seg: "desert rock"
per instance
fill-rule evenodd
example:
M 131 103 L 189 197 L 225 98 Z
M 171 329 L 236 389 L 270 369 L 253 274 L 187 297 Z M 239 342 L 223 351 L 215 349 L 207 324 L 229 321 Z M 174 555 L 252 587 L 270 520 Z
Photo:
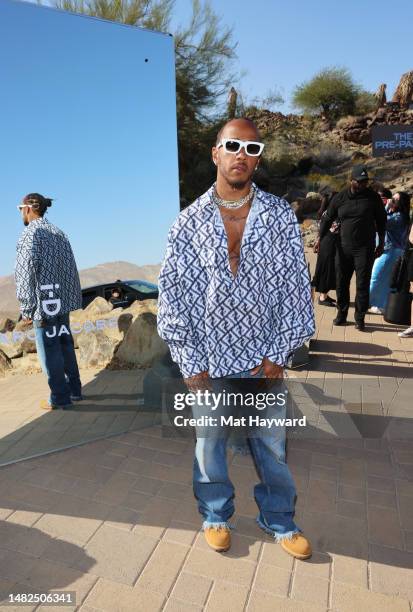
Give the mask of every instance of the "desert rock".
M 162 341 L 157 332 L 156 318 L 155 314 L 148 312 L 144 312 L 135 319 L 128 330 L 123 341 L 116 352 L 116 360 L 121 363 L 130 364 L 142 367 L 148 367 L 152 365 L 156 359 L 164 355 L 168 350 L 166 344 Z
M 95 331 L 97 332 L 86 334 L 79 334 L 77 342 L 79 348 L 78 361 L 79 367 L 88 367 L 105 366 L 110 362 L 119 343 L 117 339 L 109 336 L 103 331 Z
M 18 359 L 13 359 L 12 363 L 13 367 L 11 374 L 23 373 L 27 375 L 38 373 L 40 373 L 42 370 L 36 354 L 31 353 L 25 355 Z
M 102 314 L 107 313 L 113 310 L 113 304 L 109 302 L 102 297 L 97 297 L 82 311 L 89 316 Z
M 11 367 L 12 367 L 10 358 L 3 352 L 5 351 L 0 350 L 0 375 L 1 377 L 5 376 L 6 371 L 11 369 Z
M 16 324 L 13 320 L 7 317 L 0 319 L 0 333 L 4 333 L 8 332 L 13 331 L 14 328 Z
M 298 200 L 291 205 L 296 215 L 299 222 L 302 222 L 305 218 L 309 217 L 313 217 L 318 211 L 320 207 L 321 203 L 321 195 L 320 198 L 306 198 Z
M 23 355 L 37 352 L 35 341 L 35 333 L 32 325 L 28 326 L 22 321 L 18 321 L 11 332 L 7 332 L 8 343 L 3 346 L 3 349 L 9 357 L 14 359 Z

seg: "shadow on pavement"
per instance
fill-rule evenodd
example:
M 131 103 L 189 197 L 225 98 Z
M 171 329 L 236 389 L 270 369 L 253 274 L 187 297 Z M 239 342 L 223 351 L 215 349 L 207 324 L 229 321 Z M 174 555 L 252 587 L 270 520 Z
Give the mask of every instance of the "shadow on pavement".
M 71 610 L 76 604 L 76 589 L 70 591 L 70 587 L 81 579 L 83 573 L 89 572 L 95 564 L 95 560 L 86 554 L 83 548 L 69 541 L 61 540 L 59 545 L 65 548 L 66 557 L 77 558 L 77 569 L 55 563 L 47 558 L 55 545 L 55 539 L 46 533 L 34 527 L 28 527 L 11 522 L 0 521 L 0 604 L 4 605 L 4 609 L 34 609 L 40 604 L 34 603 L 30 608 L 30 603 L 14 599 L 15 608 L 12 604 L 12 598 L 18 598 L 22 594 L 38 594 L 56 590 L 65 592 L 66 604 L 71 603 Z M 84 588 L 89 581 L 89 589 L 94 581 L 91 575 L 89 580 L 84 581 Z

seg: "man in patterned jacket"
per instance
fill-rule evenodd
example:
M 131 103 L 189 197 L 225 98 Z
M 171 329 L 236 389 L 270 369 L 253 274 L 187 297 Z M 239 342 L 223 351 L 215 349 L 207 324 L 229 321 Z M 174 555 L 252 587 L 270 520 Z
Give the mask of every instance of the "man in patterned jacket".
M 41 401 L 41 407 L 48 410 L 68 407 L 74 401 L 80 401 L 82 397 L 81 384 L 74 346 L 69 324 L 69 312 L 83 307 L 79 277 L 73 253 L 67 237 L 60 229 L 48 222 L 44 214 L 53 201 L 37 193 L 27 194 L 18 208 L 21 212 L 23 222 L 26 227 L 18 241 L 15 269 L 15 278 L 22 319 L 28 327 L 33 322 L 38 357 L 43 371 L 47 377 L 51 393 L 49 401 Z
M 211 188 L 180 214 L 169 233 L 167 248 L 159 279 L 158 332 L 169 346 L 172 358 L 179 366 L 188 388 L 193 391 L 211 388 L 218 379 L 257 377 L 280 379 L 293 351 L 314 334 L 314 319 L 309 280 L 298 223 L 288 202 L 256 188 L 251 178 L 258 165 L 264 146 L 254 123 L 246 119 L 235 119 L 227 123 L 220 131 L 212 151 L 213 162 L 217 167 L 217 181 Z M 285 428 L 276 435 L 249 438 L 248 442 L 261 480 L 253 490 L 259 511 L 257 522 L 263 529 L 272 534 L 287 552 L 303 560 L 311 555 L 311 545 L 293 521 L 296 491 L 292 477 L 285 460 Z M 216 551 L 226 551 L 230 546 L 230 531 L 228 521 L 234 511 L 234 488 L 227 473 L 225 436 L 201 434 L 197 431 L 193 481 L 207 543 Z M 194 416 L 201 413 L 194 407 Z

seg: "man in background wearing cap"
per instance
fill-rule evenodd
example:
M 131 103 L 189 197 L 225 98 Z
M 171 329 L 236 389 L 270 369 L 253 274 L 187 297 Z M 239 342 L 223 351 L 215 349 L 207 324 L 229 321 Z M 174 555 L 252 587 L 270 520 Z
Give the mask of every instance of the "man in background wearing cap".
M 369 285 L 374 259 L 383 253 L 386 222 L 386 213 L 380 196 L 368 186 L 369 177 L 366 167 L 357 165 L 353 167 L 351 175 L 350 185 L 337 194 L 333 199 L 328 208 L 320 229 L 320 239 L 325 236 L 334 221 L 338 221 L 340 225 L 340 231 L 336 255 L 336 287 L 338 312 L 333 325 L 342 325 L 346 324 L 350 300 L 350 283 L 354 270 L 356 274 L 355 322 L 358 330 L 363 331 L 365 326 L 364 319 L 369 306 Z M 379 241 L 376 248 L 376 234 L 377 232 Z
M 41 402 L 41 407 L 49 410 L 66 407 L 82 399 L 81 384 L 72 335 L 69 326 L 69 313 L 82 307 L 82 298 L 79 277 L 71 246 L 66 236 L 60 229 L 48 222 L 44 215 L 52 200 L 36 193 L 26 195 L 19 207 L 25 228 L 18 242 L 15 269 L 15 280 L 22 318 L 28 326 L 33 322 L 38 357 L 43 371 L 47 377 L 51 393 L 49 402 L 45 401 Z

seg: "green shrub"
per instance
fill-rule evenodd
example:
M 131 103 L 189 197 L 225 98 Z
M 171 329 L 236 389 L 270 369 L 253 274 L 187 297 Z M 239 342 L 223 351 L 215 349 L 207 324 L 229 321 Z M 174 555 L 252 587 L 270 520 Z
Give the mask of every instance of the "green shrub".
M 355 115 L 360 116 L 365 115 L 371 113 L 375 111 L 377 107 L 377 100 L 374 95 L 370 92 L 363 90 L 358 93 L 355 104 L 355 110 L 354 108 Z
M 359 90 L 348 70 L 344 68 L 334 67 L 330 67 L 322 70 L 313 77 L 310 81 L 303 83 L 295 88 L 293 95 L 293 104 L 302 110 L 307 113 L 323 113 L 328 119 L 336 119 L 344 115 L 353 113 L 355 108 L 356 101 Z

